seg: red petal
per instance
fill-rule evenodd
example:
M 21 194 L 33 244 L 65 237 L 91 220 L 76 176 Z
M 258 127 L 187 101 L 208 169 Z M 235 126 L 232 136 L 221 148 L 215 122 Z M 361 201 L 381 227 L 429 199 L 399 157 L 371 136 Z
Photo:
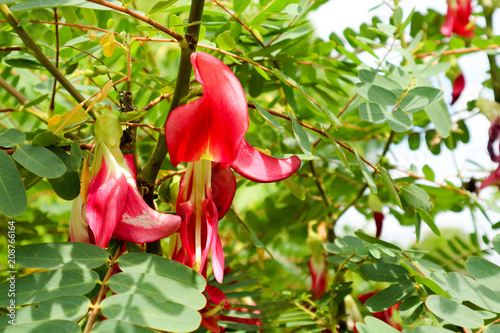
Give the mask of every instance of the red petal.
M 381 234 L 382 230 L 383 222 L 384 218 L 384 214 L 380 212 L 373 212 L 373 216 L 376 224 L 376 238 L 379 238 Z
M 456 15 L 449 3 L 448 6 L 447 13 L 446 15 L 444 24 L 441 26 L 440 30 L 443 35 L 448 37 L 452 34 L 455 21 L 455 15 Z
M 129 184 L 129 188 L 127 200 L 121 220 L 114 232 L 113 237 L 135 243 L 146 243 L 156 241 L 171 235 L 180 227 L 181 219 L 177 215 L 165 214 L 158 212 L 147 205 L 142 198 L 135 185 Z
M 461 73 L 454 81 L 453 85 L 452 98 L 451 105 L 453 105 L 459 97 L 464 89 L 465 85 L 465 80 L 463 74 Z
M 250 145 L 247 141 L 243 139 L 236 160 L 232 163 L 231 167 L 241 175 L 248 179 L 258 182 L 274 182 L 282 180 L 290 176 L 300 168 L 301 163 L 299 158 L 296 155 L 286 159 L 277 159 L 263 154 Z
M 484 180 L 479 188 L 479 190 L 481 190 L 486 187 L 493 185 L 500 185 L 500 166 L 494 171 Z
M 169 115 L 166 126 L 166 139 L 172 163 L 175 167 L 179 162 L 193 162 L 205 158 L 215 162 L 232 163 L 237 156 L 240 143 L 246 133 L 249 124 L 246 98 L 242 87 L 237 78 L 225 64 L 213 56 L 202 52 L 191 54 L 191 61 L 195 70 L 196 80 L 201 83 L 204 93 L 203 97 L 195 101 L 176 108 Z
M 107 246 L 115 228 L 120 220 L 127 201 L 128 186 L 127 181 L 123 173 L 110 173 L 107 161 L 103 158 L 102 166 L 97 175 L 91 180 L 88 190 L 88 196 L 86 212 L 87 222 L 95 237 L 95 244 L 103 248 Z
M 231 205 L 235 194 L 236 188 L 236 181 L 232 172 L 230 168 L 226 167 L 226 168 L 221 167 L 220 164 L 215 164 L 212 169 L 211 183 L 212 191 L 212 197 L 213 201 L 217 208 L 218 216 L 218 220 L 222 219 L 227 212 Z

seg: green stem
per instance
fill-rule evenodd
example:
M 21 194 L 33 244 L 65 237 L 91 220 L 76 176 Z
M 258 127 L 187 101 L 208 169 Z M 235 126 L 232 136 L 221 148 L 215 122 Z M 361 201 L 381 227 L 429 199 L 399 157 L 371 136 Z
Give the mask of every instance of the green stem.
M 190 48 L 181 48 L 181 55 L 175 89 L 170 108 L 171 111 L 181 104 L 182 99 L 188 95 L 192 68 L 190 60 L 190 55 L 196 50 L 199 34 L 200 24 L 195 24 L 187 26 L 185 38 Z M 149 205 L 153 207 L 153 194 L 157 176 L 163 162 L 168 152 L 164 130 L 159 135 L 159 136 L 150 158 L 137 178 L 137 182 L 149 188 L 149 192 L 144 199 Z M 188 23 L 201 22 L 205 0 L 192 0 L 190 10 L 189 20 Z M 146 244 L 146 251 L 150 253 L 158 253 L 151 248 L 153 247 L 161 252 L 161 245 L 159 241 Z
M 5 4 L 0 4 L 0 12 L 11 26 L 18 36 L 26 46 L 31 54 L 37 59 L 44 68 L 48 70 L 53 77 L 63 86 L 78 103 L 84 102 L 85 98 L 80 93 L 44 54 L 43 52 L 31 38 L 28 34 L 22 27 L 18 25 L 18 21 L 17 19 Z M 90 110 L 91 117 L 95 118 L 94 110 Z M 83 107 L 88 108 L 87 104 Z

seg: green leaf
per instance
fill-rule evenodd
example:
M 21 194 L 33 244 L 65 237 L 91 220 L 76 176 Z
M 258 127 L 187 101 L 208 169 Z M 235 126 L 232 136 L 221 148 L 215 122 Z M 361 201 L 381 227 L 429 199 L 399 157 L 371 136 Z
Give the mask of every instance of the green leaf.
M 426 97 L 417 95 L 411 94 L 411 90 L 400 102 L 399 106 L 399 109 L 403 110 L 403 111 L 411 113 L 419 111 L 429 104 L 429 100 Z
M 172 5 L 174 4 L 179 0 L 168 0 L 164 1 L 159 1 L 153 6 L 149 12 L 150 15 L 160 11 L 167 8 Z
M 10 148 L 14 147 L 22 143 L 26 138 L 25 134 L 22 132 L 14 128 L 10 128 L 6 130 L 1 132 L 0 133 L 0 145 L 1 147 Z
M 225 321 L 218 321 L 217 324 L 222 327 L 236 331 L 242 332 L 243 331 L 260 331 L 262 330 L 262 326 L 253 325 L 249 324 L 233 322 Z
M 399 247 L 391 243 L 389 243 L 378 238 L 368 235 L 360 230 L 354 232 L 356 236 L 365 241 L 372 244 L 379 244 L 388 248 L 393 249 L 399 251 L 403 251 Z
M 378 104 L 372 103 L 362 103 L 359 107 L 359 112 L 362 118 L 367 121 L 374 122 L 384 120 L 387 116 L 387 112 L 385 108 Z
M 451 323 L 451 324 L 467 328 L 476 328 L 483 325 L 483 320 L 479 314 L 459 303 L 445 297 L 437 295 L 430 295 L 425 302 L 429 310 L 437 316 Z
M 100 266 L 104 264 L 108 258 L 108 253 L 103 249 L 97 246 L 91 244 L 76 242 L 66 242 L 62 243 L 33 244 L 22 246 L 16 248 L 16 264 L 22 267 L 44 269 L 55 269 L 63 267 L 76 267 L 92 269 Z
M 90 300 L 83 296 L 64 296 L 32 305 L 16 310 L 15 317 L 16 326 L 37 321 L 55 319 L 73 321 L 75 322 L 81 319 L 87 312 L 90 305 L 91 305 Z M 0 328 L 9 325 L 8 321 L 11 319 L 7 316 L 0 316 Z
M 500 313 L 500 294 L 495 293 L 494 291 L 480 283 L 466 276 L 456 272 L 452 272 L 447 275 L 446 280 L 449 286 L 455 290 L 459 294 L 472 303 L 484 309 L 499 313 Z
M 416 281 L 426 286 L 435 293 L 444 297 L 450 298 L 450 296 L 444 289 L 431 279 L 423 276 L 415 275 L 414 277 Z
M 81 329 L 79 325 L 73 322 L 64 320 L 49 320 L 45 321 L 39 321 L 31 323 L 26 324 L 14 325 L 9 325 L 1 332 L 6 333 L 15 333 L 38 332 L 63 333 L 80 333 Z
M 77 171 L 82 160 L 82 151 L 78 143 L 74 141 L 71 145 L 70 158 L 70 165 L 72 170 Z
M 109 320 L 101 321 L 92 328 L 92 333 L 107 333 L 111 332 L 130 333 L 157 333 L 157 331 L 149 329 L 144 327 L 138 326 L 121 321 L 111 320 L 107 319 Z
M 428 211 L 432 210 L 433 204 L 429 196 L 425 191 L 414 184 L 408 185 L 400 185 L 401 194 L 406 202 L 410 205 L 417 209 L 419 208 Z
M 96 272 L 79 268 L 65 268 L 52 271 L 40 272 L 16 278 L 16 305 L 20 305 L 39 302 L 63 296 L 78 296 L 83 295 L 91 291 L 97 283 L 99 277 Z M 8 280 L 0 285 L 0 306 L 5 307 L 9 304 L 8 292 L 10 285 L 10 281 Z
M 9 155 L 0 149 L 0 199 L 0 212 L 8 216 L 12 217 L 21 215 L 27 209 L 27 198 L 25 189 L 20 175 L 14 163 Z
M 72 164 L 70 157 L 62 148 L 58 147 L 49 147 L 49 149 L 59 157 L 64 163 L 66 167 L 66 171 L 63 176 L 57 178 L 51 179 L 47 179 L 57 195 L 63 199 L 69 201 L 75 199 L 80 193 L 80 178 L 77 172 L 73 168 Z
M 307 132 L 304 129 L 293 116 L 289 111 L 288 114 L 292 122 L 292 125 L 295 138 L 299 146 L 304 153 L 308 156 L 312 156 L 311 146 Z
M 64 163 L 53 153 L 44 147 L 28 144 L 19 147 L 14 153 L 12 157 L 20 164 L 28 170 L 41 177 L 50 178 L 57 178 L 61 176 L 67 171 Z
M 283 130 L 283 128 L 281 124 L 275 119 L 273 115 L 272 115 L 265 109 L 259 104 L 254 100 L 252 101 L 256 108 L 265 119 L 274 127 L 279 130 Z
M 413 324 L 419 317 L 423 310 L 424 306 L 422 299 L 418 296 L 411 296 L 403 301 L 398 308 L 400 316 L 403 320 L 403 323 L 408 324 Z
M 413 283 L 407 282 L 403 282 L 392 285 L 369 298 L 364 305 L 366 309 L 372 312 L 377 312 L 384 311 L 390 308 L 398 303 L 402 301 L 412 294 L 416 289 Z
M 409 277 L 408 271 L 404 268 L 398 265 L 393 264 L 379 263 L 373 264 L 367 264 L 360 266 L 360 270 L 362 274 L 366 276 L 369 280 L 373 281 L 382 282 L 401 282 L 408 281 Z
M 475 257 L 471 257 L 466 261 L 465 265 L 467 270 L 472 277 L 495 292 L 500 294 L 500 267 L 493 263 L 483 258 Z
M 398 132 L 404 132 L 410 129 L 411 125 L 412 125 L 412 121 L 409 115 L 404 112 L 400 110 L 394 110 L 389 114 L 388 118 L 388 122 L 389 126 L 393 131 Z
M 120 294 L 105 298 L 101 305 L 101 311 L 104 316 L 109 319 L 113 319 L 151 328 L 165 331 L 182 332 L 190 332 L 198 328 L 201 322 L 201 316 L 199 312 L 190 308 L 174 303 L 166 301 L 160 302 L 153 298 L 140 295 Z
M 500 253 L 500 234 L 498 234 L 493 238 L 492 243 L 492 244 L 495 250 L 499 255 Z
M 376 85 L 368 83 L 357 83 L 355 87 L 357 93 L 363 98 L 371 102 L 383 105 L 385 106 L 397 104 L 397 100 L 398 100 L 397 96 L 390 91 L 386 89 Z
M 361 323 L 357 323 L 356 326 L 360 333 L 395 333 L 399 332 L 398 330 L 386 323 L 374 317 L 370 316 L 366 317 L 365 318 L 365 324 Z
M 452 121 L 446 105 L 444 101 L 439 101 L 441 102 L 429 105 L 424 109 L 430 119 L 434 125 L 438 133 L 444 138 L 448 137 L 450 133 L 452 125 Z
M 236 42 L 233 38 L 230 33 L 226 31 L 218 35 L 216 39 L 216 42 L 219 47 L 220 48 L 226 51 L 230 51 L 234 49 L 236 46 Z
M 84 20 L 90 24 L 92 26 L 97 26 L 97 18 L 95 13 L 94 10 L 86 8 L 81 8 L 80 11 L 83 16 Z
M 352 145 L 351 147 L 356 156 L 362 172 L 363 176 L 365 179 L 372 192 L 375 194 L 377 193 L 377 187 L 370 171 L 367 166 L 365 162 L 361 159 L 356 150 Z
M 414 331 L 414 333 L 452 333 L 454 332 L 443 328 L 438 327 L 426 326 L 419 326 L 421 327 L 417 327 Z
M 121 256 L 118 260 L 120 268 L 123 272 L 132 273 L 143 273 L 156 275 L 172 279 L 187 285 L 201 292 L 205 290 L 206 284 L 205 278 L 201 275 L 193 270 L 182 264 L 156 255 L 144 253 L 129 253 Z
M 493 325 L 495 326 L 490 326 L 483 332 L 486 333 L 500 333 L 500 326 L 498 325 Z
M 283 180 L 284 184 L 291 193 L 299 199 L 303 201 L 305 200 L 306 196 L 305 192 L 302 188 L 293 177 L 289 177 Z
M 396 27 L 390 24 L 382 23 L 377 23 L 377 28 L 382 32 L 389 37 L 392 37 L 396 31 L 397 29 Z
M 441 236 L 441 234 L 431 215 L 426 211 L 420 208 L 417 208 L 417 212 L 419 216 L 420 216 L 433 232 L 435 234 L 438 236 Z
M 402 208 L 402 205 L 401 200 L 397 191 L 394 186 L 394 184 L 389 174 L 385 168 L 378 164 L 378 168 L 380 172 L 380 175 L 384 184 L 385 188 L 389 191 L 390 196 L 393 198 L 400 208 Z
M 39 133 L 34 137 L 33 142 L 34 145 L 40 146 L 44 147 L 57 144 L 61 141 L 61 138 L 53 134 L 54 133 L 49 131 L 45 131 L 41 133 Z
M 30 59 L 18 57 L 15 58 L 13 57 L 9 58 L 4 58 L 3 61 L 4 65 L 8 66 L 9 67 L 19 68 L 36 69 L 43 69 L 44 67 L 38 62 Z
M 358 74 L 360 81 L 366 83 L 370 83 L 388 90 L 392 92 L 395 96 L 401 96 L 404 92 L 401 86 L 395 81 L 385 76 L 379 75 L 377 71 L 371 70 L 361 69 Z
M 276 76 L 276 77 L 286 85 L 289 86 L 292 84 L 296 85 L 296 82 L 292 79 L 279 70 L 275 68 L 271 69 Z
M 168 301 L 180 304 L 191 308 L 195 310 L 200 310 L 206 305 L 206 299 L 201 292 L 189 286 L 172 279 L 159 276 L 141 273 L 119 273 L 111 277 L 109 281 L 109 286 L 113 292 L 121 294 L 138 294 L 151 297 L 160 302 Z

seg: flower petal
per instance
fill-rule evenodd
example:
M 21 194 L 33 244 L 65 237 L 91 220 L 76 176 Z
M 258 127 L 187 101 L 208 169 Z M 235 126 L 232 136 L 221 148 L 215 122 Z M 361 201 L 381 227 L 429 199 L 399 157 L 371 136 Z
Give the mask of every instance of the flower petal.
M 486 187 L 493 185 L 499 185 L 500 187 L 500 165 L 496 170 L 491 173 L 482 183 L 479 188 L 480 191 Z
M 217 162 L 232 163 L 238 153 L 238 148 L 248 128 L 249 123 L 246 98 L 242 87 L 237 78 L 225 64 L 213 56 L 202 52 L 191 54 L 191 61 L 194 67 L 197 81 L 201 83 L 204 93 L 203 97 L 195 101 L 176 108 L 169 115 L 166 125 L 166 139 L 172 163 L 175 167 L 179 162 L 193 162 L 202 159 L 207 159 Z
M 127 241 L 137 243 L 146 243 L 156 241 L 171 235 L 179 228 L 181 222 L 181 218 L 175 215 L 160 213 L 152 208 L 144 201 L 137 188 L 135 177 L 135 169 L 133 155 L 127 153 L 124 157 L 129 170 L 124 169 L 124 172 L 128 187 L 129 187 L 126 202 L 121 219 L 114 232 L 113 237 Z
M 88 196 L 86 212 L 87 222 L 95 237 L 95 244 L 103 248 L 107 246 L 115 228 L 120 220 L 127 201 L 127 195 L 129 188 L 124 173 L 110 171 L 109 163 L 113 163 L 113 161 L 108 162 L 103 156 L 102 166 L 97 175 L 91 180 L 88 190 Z
M 86 207 L 83 203 L 81 196 L 78 196 L 73 202 L 70 220 L 70 241 L 77 242 L 81 242 L 90 243 L 89 231 L 89 227 L 85 215 Z
M 463 74 L 461 72 L 460 75 L 454 80 L 453 87 L 452 96 L 452 100 L 450 104 L 453 105 L 457 100 L 460 96 L 465 86 L 465 79 Z
M 234 177 L 233 173 L 229 167 L 224 168 L 219 164 L 215 164 L 212 168 L 211 184 L 212 190 L 212 198 L 214 203 L 217 208 L 218 216 L 218 220 L 222 219 L 229 209 L 232 203 L 236 190 L 236 181 Z
M 236 172 L 248 179 L 258 182 L 274 182 L 282 180 L 290 176 L 298 170 L 301 164 L 300 159 L 296 156 L 284 159 L 277 159 L 263 154 L 250 145 L 247 141 L 243 139 L 236 159 L 231 166 Z

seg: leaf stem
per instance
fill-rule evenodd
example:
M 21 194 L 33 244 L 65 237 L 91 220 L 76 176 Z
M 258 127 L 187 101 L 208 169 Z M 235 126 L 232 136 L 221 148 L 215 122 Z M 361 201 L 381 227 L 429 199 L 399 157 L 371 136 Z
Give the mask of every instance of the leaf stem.
M 176 39 L 179 43 L 182 49 L 188 48 L 188 44 L 183 36 L 164 26 L 153 20 L 137 12 L 125 7 L 120 6 L 101 0 L 86 0 L 89 2 L 95 3 L 124 13 L 135 18 L 140 20 L 150 25 L 172 37 Z

